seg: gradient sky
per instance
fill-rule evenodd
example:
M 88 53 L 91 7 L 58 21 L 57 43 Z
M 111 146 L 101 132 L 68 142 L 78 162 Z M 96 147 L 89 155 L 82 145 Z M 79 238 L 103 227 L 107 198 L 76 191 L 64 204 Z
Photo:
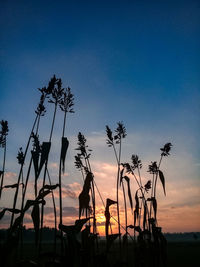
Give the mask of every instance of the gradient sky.
M 65 188 L 65 224 L 72 222 L 77 214 L 77 196 L 81 189 L 81 176 L 73 165 L 77 134 L 80 130 L 86 137 L 89 145 L 93 150 L 91 161 L 96 181 L 104 197 L 115 198 L 115 178 L 117 170 L 112 151 L 106 146 L 105 125 L 115 128 L 118 121 L 123 121 L 127 129 L 127 137 L 124 142 L 122 161 L 129 161 L 132 154 L 138 154 L 143 162 L 143 180 L 150 178 L 146 171 L 149 163 L 159 159 L 159 148 L 167 142 L 173 143 L 172 155 L 163 162 L 163 169 L 166 177 L 167 197 L 163 197 L 162 190 L 159 194 L 158 216 L 164 231 L 200 231 L 200 144 L 199 140 L 200 124 L 200 80 L 199 75 L 200 49 L 200 1 L 194 1 L 77 1 L 5 1 L 1 1 L 0 18 L 1 27 L 0 40 L 0 119 L 8 120 L 9 124 L 6 183 L 14 182 L 19 169 L 16 162 L 16 155 L 20 145 L 24 148 L 35 116 L 34 111 L 39 99 L 38 88 L 46 85 L 53 74 L 61 78 L 65 87 L 70 86 L 75 96 L 75 113 L 68 118 L 67 133 L 70 143 L 67 165 L 67 173 L 62 181 Z M 58 149 L 60 140 L 62 121 L 62 114 L 59 112 L 54 133 L 51 160 L 51 171 L 56 183 Z M 52 107 L 47 106 L 47 113 L 42 122 L 40 137 L 41 141 L 48 140 Z M 13 195 L 4 193 L 2 200 L 1 207 L 12 203 Z M 9 218 L 7 217 L 0 223 L 5 226 Z M 103 212 L 99 201 L 99 208 L 103 221 Z M 0 159 L 2 163 L 3 149 L 0 150 Z M 51 211 L 49 207 L 49 219 L 46 223 L 50 223 Z M 135 185 L 132 180 L 133 192 Z M 71 194 L 74 189 L 75 195 Z

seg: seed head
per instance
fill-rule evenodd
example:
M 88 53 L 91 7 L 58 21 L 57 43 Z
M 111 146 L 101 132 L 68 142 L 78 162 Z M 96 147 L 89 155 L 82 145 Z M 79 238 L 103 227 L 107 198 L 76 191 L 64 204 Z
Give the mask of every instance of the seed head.
M 166 143 L 163 148 L 160 148 L 161 152 L 162 150 L 161 156 L 166 156 L 170 155 L 169 151 L 171 150 L 172 144 L 170 143 Z

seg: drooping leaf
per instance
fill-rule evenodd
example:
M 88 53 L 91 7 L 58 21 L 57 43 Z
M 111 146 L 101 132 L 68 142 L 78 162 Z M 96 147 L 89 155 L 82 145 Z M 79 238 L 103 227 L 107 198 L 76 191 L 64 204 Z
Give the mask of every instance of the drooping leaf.
M 68 226 L 61 224 L 59 224 L 59 229 L 68 234 L 75 233 L 79 233 L 81 230 L 84 224 L 90 219 L 91 219 L 91 217 L 89 218 L 89 217 L 87 218 L 76 220 L 74 225 L 68 225 Z
M 40 191 L 36 199 L 37 200 L 38 200 L 42 199 L 50 193 L 52 192 L 52 191 L 48 189 L 46 190 L 42 190 L 44 189 L 40 190 Z
M 32 155 L 33 162 L 35 175 L 35 180 L 37 180 L 39 175 L 38 173 L 39 171 L 39 165 L 38 167 L 39 163 L 39 151 L 31 151 Z
M 162 184 L 165 196 L 166 196 L 165 185 L 165 178 L 163 172 L 159 170 L 159 177 Z
M 69 144 L 69 142 L 67 138 L 66 137 L 62 137 L 62 141 L 61 154 L 62 171 L 64 174 L 65 168 L 65 160 L 67 151 Z
M 25 206 L 23 210 L 23 212 L 26 212 L 29 208 L 35 204 L 35 200 L 27 200 Z
M 84 183 L 82 192 L 79 195 L 79 220 L 81 216 L 84 212 L 85 209 L 86 213 L 89 209 L 89 205 L 90 197 L 89 192 L 91 187 L 91 183 L 93 179 L 93 174 L 91 172 L 87 172 L 87 173 Z
M 38 173 L 38 177 L 36 178 L 38 178 L 41 171 L 45 163 L 47 162 L 48 158 L 51 145 L 51 142 L 43 142 L 42 145 L 41 157 L 40 162 Z
M 128 193 L 129 200 L 131 208 L 132 212 L 133 210 L 133 204 L 131 192 L 130 183 L 130 178 L 126 176 L 123 178 L 125 179 L 127 183 Z
M 2 188 L 17 188 L 18 187 L 18 183 L 10 185 L 6 185 Z
M 7 207 L 7 211 L 11 212 L 12 213 L 17 214 L 21 213 L 21 210 L 14 208 L 16 209 L 8 208 Z
M 83 216 L 84 210 L 86 213 L 87 216 L 87 211 L 89 211 L 89 207 L 90 197 L 89 192 L 82 190 L 82 191 L 79 195 L 79 220 L 82 214 Z
M 39 233 L 40 217 L 40 211 L 38 202 L 37 201 L 33 207 L 31 214 L 31 216 L 33 221 L 35 232 L 35 243 L 37 246 L 39 238 Z
M 154 212 L 154 217 L 156 221 L 157 209 L 157 201 L 155 197 L 152 197 L 152 200 Z
M 108 198 L 107 197 L 106 203 L 106 207 L 108 207 L 112 205 L 117 203 L 117 201 L 112 200 Z
M 106 202 L 105 215 L 106 221 L 105 225 L 106 237 L 109 235 L 109 231 L 108 233 L 110 222 L 110 216 L 111 218 L 110 214 L 109 207 L 112 205 L 117 203 L 117 201 L 112 200 L 108 198 L 107 198 Z
M 45 205 L 46 204 L 45 200 L 41 199 L 41 200 L 36 198 L 36 200 L 28 200 L 27 199 L 26 204 L 23 210 L 23 213 L 25 213 L 30 207 L 35 205 L 35 203 L 41 204 Z
M 12 213 L 17 214 L 21 213 L 21 210 L 17 209 L 8 208 L 4 208 L 0 213 L 0 221 L 2 219 L 6 211 L 8 211 Z
M 59 188 L 59 184 L 54 184 L 56 185 L 44 185 L 44 187 L 39 191 L 43 191 L 44 189 L 53 190 L 57 188 L 58 186 Z
M 80 219 L 75 221 L 76 231 L 79 232 L 80 232 L 83 226 L 88 220 L 92 218 L 93 217 L 89 217 L 89 218 Z

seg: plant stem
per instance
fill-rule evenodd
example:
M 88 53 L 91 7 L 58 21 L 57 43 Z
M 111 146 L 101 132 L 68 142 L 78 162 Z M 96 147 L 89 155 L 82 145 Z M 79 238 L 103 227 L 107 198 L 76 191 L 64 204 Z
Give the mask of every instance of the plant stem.
M 54 231 L 55 229 L 54 240 L 54 250 L 56 253 L 56 243 L 57 227 L 57 220 L 56 207 L 54 195 L 53 191 L 53 189 L 51 193 L 52 195 L 53 206 L 54 212 L 54 224 L 55 228 Z M 47 173 L 50 186 L 51 185 L 52 185 L 48 169 L 47 168 Z
M 117 211 L 118 223 L 118 227 L 119 241 L 120 255 L 121 257 L 121 237 L 120 222 L 119 206 L 119 186 L 120 172 L 120 168 L 121 152 L 121 137 L 120 139 L 119 153 L 118 158 L 118 165 L 117 180 L 117 192 L 116 190 L 117 196 Z
M 61 173 L 62 165 L 62 160 L 61 156 L 62 150 L 62 143 L 61 145 L 60 159 L 59 166 L 59 200 L 60 216 L 60 225 L 62 225 L 62 171 Z M 64 247 L 63 238 L 63 232 L 64 231 L 60 230 L 61 236 L 61 255 L 63 256 Z M 64 117 L 63 126 L 62 137 L 63 139 L 65 131 L 66 117 L 67 112 L 65 110 Z
M 42 203 L 41 212 L 41 227 L 40 232 L 39 249 L 39 254 L 41 251 L 41 244 L 42 240 L 43 228 L 44 212 L 44 206 Z M 57 102 L 55 102 L 54 112 L 53 117 L 51 129 L 49 140 L 50 144 L 51 142 L 52 136 L 54 127 L 56 114 L 57 108 Z M 45 183 L 47 170 L 48 162 L 48 157 L 45 163 L 45 166 L 43 179 L 43 183 L 42 187 L 44 187 Z
M 20 172 L 19 173 L 18 177 L 17 186 L 14 197 L 13 206 L 13 211 L 16 207 L 17 199 L 18 195 L 19 187 L 20 180 L 23 169 L 24 164 L 21 164 Z M 24 154 L 24 163 L 25 161 L 25 160 L 29 146 L 31 138 L 32 133 L 34 129 L 39 115 L 37 113 L 37 115 L 34 122 L 31 132 L 31 135 L 30 133 L 26 148 Z M 12 212 L 10 224 L 10 228 L 12 227 L 14 218 L 14 212 Z
M 122 181 L 122 185 L 123 193 L 124 201 L 125 215 L 125 222 L 126 234 L 127 236 L 127 209 L 126 198 L 124 184 L 123 179 Z
M 155 179 L 154 192 L 154 197 L 156 197 L 156 188 L 157 182 L 158 174 L 162 160 L 163 157 L 162 154 L 158 165 L 158 172 L 157 170 Z
M 4 178 L 5 169 L 6 155 L 6 135 L 5 137 L 5 145 L 4 149 L 3 164 L 2 175 L 1 179 L 0 194 L 0 200 L 1 198 L 3 188 L 3 184 Z
M 152 186 L 151 195 L 151 199 L 153 197 L 154 193 L 154 184 L 155 176 L 153 172 Z M 150 202 L 150 217 L 151 219 L 152 207 L 152 202 Z M 150 227 L 150 226 L 149 225 L 149 227 Z

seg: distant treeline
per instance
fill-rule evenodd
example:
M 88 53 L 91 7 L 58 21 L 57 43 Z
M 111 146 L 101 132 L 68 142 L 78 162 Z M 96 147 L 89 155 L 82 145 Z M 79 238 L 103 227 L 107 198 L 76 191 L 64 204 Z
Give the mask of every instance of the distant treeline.
M 200 232 L 186 232 L 182 233 L 164 233 L 164 235 L 169 242 L 179 242 L 196 241 L 200 241 Z M 35 235 L 33 227 L 28 229 L 24 228 L 23 230 L 24 234 L 24 241 L 27 242 L 34 242 Z M 54 234 L 54 228 L 44 227 L 44 240 L 47 241 L 52 242 Z M 0 229 L 0 240 L 2 241 L 6 239 L 7 231 L 7 229 Z M 103 240 L 106 237 L 100 236 L 102 237 L 98 237 Z

